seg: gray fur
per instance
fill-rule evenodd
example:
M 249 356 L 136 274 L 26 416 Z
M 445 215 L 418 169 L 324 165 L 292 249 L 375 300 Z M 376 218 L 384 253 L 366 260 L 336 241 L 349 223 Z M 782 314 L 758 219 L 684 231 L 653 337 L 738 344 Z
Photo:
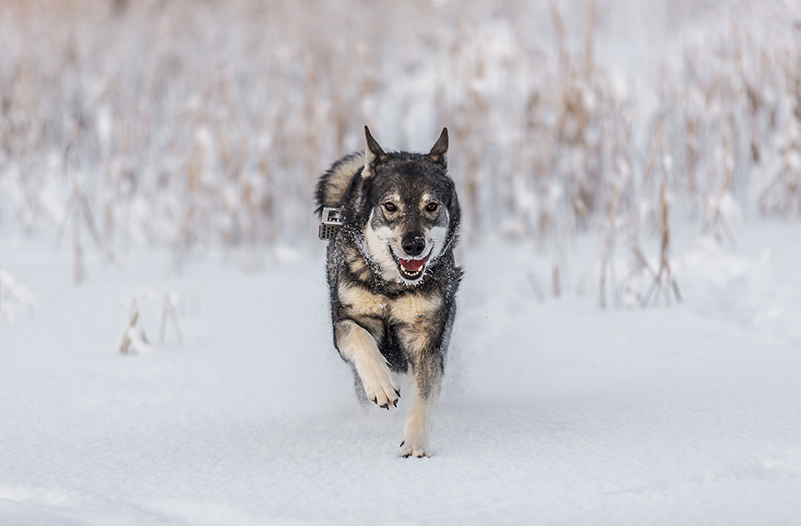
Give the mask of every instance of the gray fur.
M 330 169 L 321 177 L 317 185 L 316 198 L 318 205 L 316 212 L 320 215 L 323 207 L 338 208 L 354 174 L 361 173 L 364 163 L 364 153 L 354 153 L 342 158 L 332 165 Z
M 366 154 L 355 153 L 338 160 L 319 180 L 316 193 L 318 214 L 325 207 L 342 208 L 343 223 L 328 246 L 327 271 L 335 345 L 342 356 L 354 369 L 357 391 L 361 399 L 388 408 L 396 404 L 399 394 L 393 373 L 409 373 L 412 404 L 404 431 L 403 456 L 429 456 L 428 433 L 434 406 L 440 389 L 448 342 L 455 315 L 455 296 L 463 272 L 454 263 L 453 247 L 457 243 L 461 213 L 453 182 L 447 174 L 448 135 L 445 128 L 430 153 L 384 152 L 365 126 Z

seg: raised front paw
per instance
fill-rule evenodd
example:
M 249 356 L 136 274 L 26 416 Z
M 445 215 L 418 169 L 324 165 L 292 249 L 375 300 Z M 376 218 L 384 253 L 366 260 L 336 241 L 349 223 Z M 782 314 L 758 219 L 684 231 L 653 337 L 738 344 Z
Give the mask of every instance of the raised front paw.
M 370 359 L 363 363 L 357 365 L 357 371 L 362 381 L 367 398 L 377 405 L 388 410 L 390 406 L 396 407 L 400 396 L 400 390 L 385 360 L 381 358 Z

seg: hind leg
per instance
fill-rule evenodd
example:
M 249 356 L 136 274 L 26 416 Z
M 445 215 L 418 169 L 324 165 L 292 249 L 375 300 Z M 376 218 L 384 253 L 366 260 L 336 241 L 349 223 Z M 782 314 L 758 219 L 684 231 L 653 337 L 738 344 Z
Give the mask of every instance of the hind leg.
M 354 377 L 354 390 L 357 397 L 362 406 L 367 406 L 371 401 L 367 397 L 364 385 L 356 369 L 352 366 Z
M 381 353 L 373 336 L 364 328 L 352 320 L 344 320 L 337 323 L 335 327 L 335 337 L 336 345 L 343 359 L 352 365 L 356 373 L 357 381 L 361 381 L 361 389 L 357 386 L 357 396 L 364 397 L 379 406 L 388 409 L 390 405 L 395 406 L 400 395 L 400 390 L 390 370 L 387 362 Z

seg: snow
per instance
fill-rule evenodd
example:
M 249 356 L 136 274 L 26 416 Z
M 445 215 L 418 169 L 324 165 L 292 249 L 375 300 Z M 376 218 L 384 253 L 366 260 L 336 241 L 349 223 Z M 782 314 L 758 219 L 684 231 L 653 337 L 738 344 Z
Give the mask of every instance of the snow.
M 164 252 L 132 255 L 121 270 L 90 261 L 84 286 L 72 285 L 69 255 L 56 256 L 39 242 L 0 237 L 0 263 L 35 297 L 32 314 L 21 308 L 11 324 L 0 324 L 0 524 L 140 525 L 203 524 L 600 524 L 790 524 L 801 516 L 801 302 L 800 247 L 801 225 L 761 221 L 738 230 L 736 252 L 688 232 L 676 234 L 673 267 L 685 303 L 639 310 L 599 310 L 595 295 L 566 288 L 562 298 L 538 301 L 527 276 L 532 272 L 543 285 L 552 261 L 527 244 L 491 243 L 462 250 L 465 275 L 429 460 L 397 457 L 407 400 L 391 411 L 358 406 L 349 368 L 339 359 L 331 341 L 322 246 L 286 248 L 268 255 L 261 271 L 245 272 L 229 258 L 205 256 L 175 275 Z M 153 347 L 150 353 L 122 355 L 116 352 L 129 315 L 130 299 L 144 289 L 153 296 L 139 295 L 140 322 Z M 597 239 L 579 236 L 570 254 L 572 283 L 597 252 Z M 184 346 L 169 322 L 164 345 L 157 342 L 164 300 L 175 297 Z
M 801 518 L 801 323 L 801 225 L 771 222 L 770 216 L 797 218 L 801 209 L 797 102 L 799 8 L 791 2 L 650 2 L 639 0 L 537 2 L 437 1 L 371 3 L 315 2 L 315 17 L 302 1 L 261 8 L 253 2 L 120 2 L 116 12 L 81 0 L 48 4 L 20 1 L 0 13 L 0 90 L 4 95 L 0 137 L 0 524 L 406 524 L 657 523 L 787 524 Z M 315 244 L 310 199 L 319 174 L 338 156 L 363 146 L 362 125 L 369 124 L 386 147 L 425 151 L 445 124 L 453 135 L 450 169 L 464 205 L 462 258 L 466 271 L 429 460 L 402 459 L 397 456 L 408 399 L 390 411 L 358 407 L 349 370 L 333 349 L 324 272 L 324 243 Z M 684 303 L 653 298 L 646 310 L 639 309 L 649 273 L 630 268 L 629 251 L 639 248 L 655 269 L 661 225 L 670 225 L 670 264 Z M 562 297 L 549 293 L 556 274 Z M 517 241 L 488 241 L 499 232 Z M 601 287 L 609 310 L 598 307 Z

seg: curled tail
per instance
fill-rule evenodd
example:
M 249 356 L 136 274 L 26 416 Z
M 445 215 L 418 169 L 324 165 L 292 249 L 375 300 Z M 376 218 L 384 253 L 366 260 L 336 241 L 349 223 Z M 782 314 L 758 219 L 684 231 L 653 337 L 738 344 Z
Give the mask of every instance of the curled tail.
M 316 187 L 315 198 L 317 206 L 316 213 L 320 216 L 324 207 L 339 208 L 342 206 L 341 200 L 351 181 L 355 175 L 360 174 L 364 166 L 365 161 L 365 157 L 363 153 L 359 152 L 348 155 L 335 162 L 321 177 Z

